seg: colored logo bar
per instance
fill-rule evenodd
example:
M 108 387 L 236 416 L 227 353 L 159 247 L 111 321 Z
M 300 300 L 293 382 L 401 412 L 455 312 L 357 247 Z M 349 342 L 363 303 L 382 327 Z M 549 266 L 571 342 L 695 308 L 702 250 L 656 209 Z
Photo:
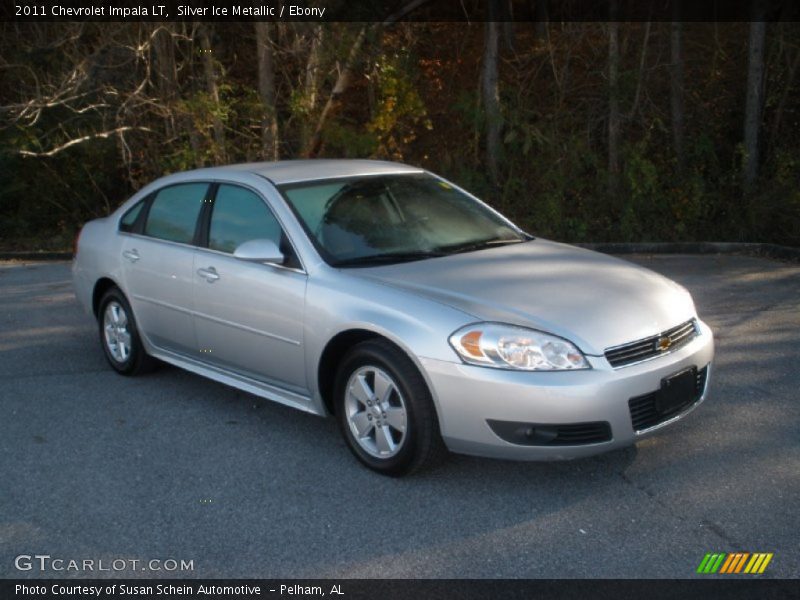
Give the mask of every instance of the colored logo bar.
M 737 552 L 735 553 L 707 553 L 696 570 L 697 573 L 706 574 L 738 574 L 742 573 L 747 574 L 759 574 L 763 573 L 773 557 L 774 553 L 757 553 Z

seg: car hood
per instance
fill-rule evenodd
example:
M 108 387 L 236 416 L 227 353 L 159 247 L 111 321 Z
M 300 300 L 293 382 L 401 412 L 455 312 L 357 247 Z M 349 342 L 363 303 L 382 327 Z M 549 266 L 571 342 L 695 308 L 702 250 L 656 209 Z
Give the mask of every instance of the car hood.
M 532 241 L 444 257 L 385 266 L 348 270 L 349 274 L 405 290 L 447 305 L 474 316 L 478 320 L 501 322 L 534 328 L 553 333 L 574 342 L 587 355 L 601 355 L 606 348 L 654 335 L 690 319 L 696 315 L 690 294 L 676 283 L 647 269 L 610 256 L 568 245 L 537 239 Z

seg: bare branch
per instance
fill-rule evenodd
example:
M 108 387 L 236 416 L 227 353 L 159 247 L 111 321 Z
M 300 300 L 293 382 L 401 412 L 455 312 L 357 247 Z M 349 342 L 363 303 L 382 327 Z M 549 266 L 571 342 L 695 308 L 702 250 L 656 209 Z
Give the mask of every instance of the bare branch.
M 91 140 L 101 138 L 107 138 L 113 135 L 121 134 L 127 131 L 135 130 L 140 131 L 152 132 L 152 129 L 146 127 L 122 126 L 113 130 L 95 133 L 73 139 L 57 147 L 45 152 L 36 152 L 25 150 L 19 150 L 18 154 L 22 156 L 40 158 L 53 156 L 71 147 L 85 142 Z

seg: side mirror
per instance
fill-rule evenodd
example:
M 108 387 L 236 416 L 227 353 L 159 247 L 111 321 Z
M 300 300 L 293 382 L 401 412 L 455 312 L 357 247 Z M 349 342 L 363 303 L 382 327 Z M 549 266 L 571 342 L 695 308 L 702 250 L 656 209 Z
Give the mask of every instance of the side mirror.
M 250 262 L 255 262 L 279 264 L 283 264 L 286 259 L 274 241 L 267 239 L 254 239 L 243 243 L 236 248 L 233 255 L 237 259 Z

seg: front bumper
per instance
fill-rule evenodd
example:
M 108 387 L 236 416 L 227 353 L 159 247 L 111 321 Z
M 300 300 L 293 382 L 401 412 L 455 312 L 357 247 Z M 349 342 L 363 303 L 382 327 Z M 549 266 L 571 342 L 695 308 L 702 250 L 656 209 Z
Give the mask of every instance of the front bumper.
M 502 370 L 423 358 L 422 365 L 429 380 L 437 407 L 442 436 L 449 449 L 458 453 L 522 460 L 563 460 L 593 455 L 629 445 L 680 419 L 699 405 L 706 397 L 714 351 L 713 334 L 707 325 L 699 321 L 700 335 L 678 350 L 642 363 L 614 369 L 604 357 L 587 356 L 592 370 L 557 372 L 527 372 Z M 695 402 L 654 426 L 638 431 L 633 427 L 629 400 L 657 391 L 662 379 L 691 367 L 707 368 L 705 379 Z M 527 445 L 507 442 L 493 431 L 488 421 L 559 426 L 601 422 L 610 425 L 609 441 L 572 445 Z

